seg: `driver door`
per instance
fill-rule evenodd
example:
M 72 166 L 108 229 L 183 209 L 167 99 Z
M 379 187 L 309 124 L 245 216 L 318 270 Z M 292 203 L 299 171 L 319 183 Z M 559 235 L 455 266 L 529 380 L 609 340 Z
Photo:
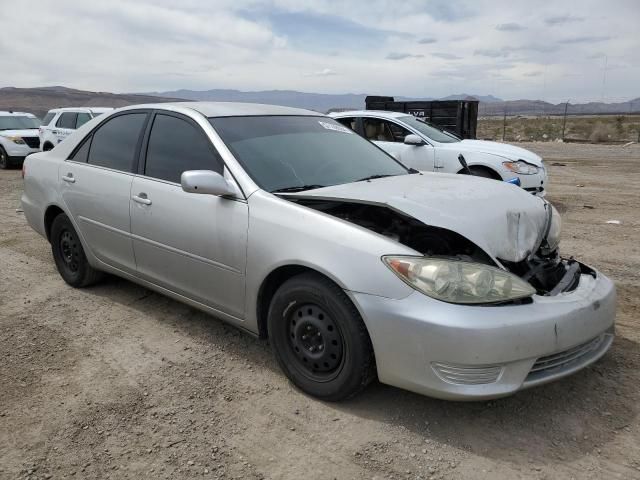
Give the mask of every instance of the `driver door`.
M 244 318 L 246 256 L 248 225 L 248 206 L 245 200 L 209 195 L 188 193 L 181 189 L 180 178 L 184 170 L 210 170 L 224 174 L 223 161 L 199 125 L 188 117 L 173 113 L 155 113 L 148 138 L 143 146 L 144 156 L 132 184 L 130 209 L 132 239 L 138 274 L 143 278 L 172 291 L 238 318 Z
M 411 132 L 397 123 L 381 119 L 370 117 L 365 117 L 362 119 L 365 138 L 371 141 L 387 152 L 391 154 L 406 166 L 422 171 L 434 171 L 435 167 L 434 148 L 427 144 L 419 145 L 408 145 L 404 143 L 404 138 L 411 133 Z

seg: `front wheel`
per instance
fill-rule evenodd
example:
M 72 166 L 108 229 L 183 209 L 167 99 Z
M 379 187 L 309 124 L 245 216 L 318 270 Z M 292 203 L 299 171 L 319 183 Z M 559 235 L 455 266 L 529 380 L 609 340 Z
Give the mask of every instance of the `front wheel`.
M 8 156 L 6 152 L 2 146 L 0 146 L 0 169 L 8 169 L 10 165 Z
M 294 385 L 309 394 L 324 400 L 335 401 L 346 399 L 358 393 L 375 377 L 375 362 L 370 338 L 358 311 L 342 289 L 320 274 L 308 273 L 296 276 L 285 282 L 276 292 L 271 303 L 268 316 L 268 330 L 272 349 L 281 368 Z
M 499 176 L 488 169 L 483 167 L 475 166 L 470 166 L 469 169 L 472 175 L 475 176 L 491 179 L 495 179 L 497 180 L 501 178 Z
M 89 263 L 84 252 L 81 242 L 70 220 L 66 214 L 60 214 L 54 220 L 51 229 L 50 237 L 52 252 L 58 271 L 66 283 L 76 288 L 85 287 L 97 282 L 102 276 L 101 272 L 93 268 Z

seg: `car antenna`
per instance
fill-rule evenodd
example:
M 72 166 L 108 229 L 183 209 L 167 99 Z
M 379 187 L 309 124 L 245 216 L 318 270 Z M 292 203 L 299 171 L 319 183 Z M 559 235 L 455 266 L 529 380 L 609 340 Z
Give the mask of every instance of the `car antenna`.
M 472 173 L 466 161 L 466 160 L 462 154 L 459 154 L 458 156 L 458 160 L 462 167 L 463 167 L 464 173 L 468 175 L 472 175 Z

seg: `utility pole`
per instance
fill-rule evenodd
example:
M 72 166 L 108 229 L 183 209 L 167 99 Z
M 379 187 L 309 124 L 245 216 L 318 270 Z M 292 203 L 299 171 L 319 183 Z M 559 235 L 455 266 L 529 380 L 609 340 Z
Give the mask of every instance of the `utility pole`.
M 507 115 L 506 106 L 505 107 L 503 119 L 503 130 L 502 139 L 503 143 L 505 141 L 506 133 L 506 119 Z
M 570 100 L 567 100 L 567 101 L 565 104 L 564 114 L 562 130 L 562 140 L 564 143 L 565 136 L 565 132 L 567 116 L 568 105 Z

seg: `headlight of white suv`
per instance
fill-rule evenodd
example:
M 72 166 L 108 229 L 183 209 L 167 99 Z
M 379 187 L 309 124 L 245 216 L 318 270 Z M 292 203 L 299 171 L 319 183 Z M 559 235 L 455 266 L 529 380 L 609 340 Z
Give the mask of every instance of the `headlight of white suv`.
M 503 162 L 503 166 L 508 170 L 514 173 L 526 175 L 529 175 L 538 173 L 539 169 L 538 167 L 523 160 L 516 161 L 509 161 Z
M 463 304 L 481 304 L 503 302 L 528 297 L 536 293 L 533 287 L 518 277 L 501 269 L 487 265 L 451 259 L 423 257 L 397 256 L 384 256 L 383 261 L 399 278 L 412 287 L 430 297 L 450 303 Z
M 5 138 L 17 144 L 25 144 L 25 142 L 21 137 L 13 135 L 11 136 L 6 135 L 8 136 L 3 135 L 4 137 Z

